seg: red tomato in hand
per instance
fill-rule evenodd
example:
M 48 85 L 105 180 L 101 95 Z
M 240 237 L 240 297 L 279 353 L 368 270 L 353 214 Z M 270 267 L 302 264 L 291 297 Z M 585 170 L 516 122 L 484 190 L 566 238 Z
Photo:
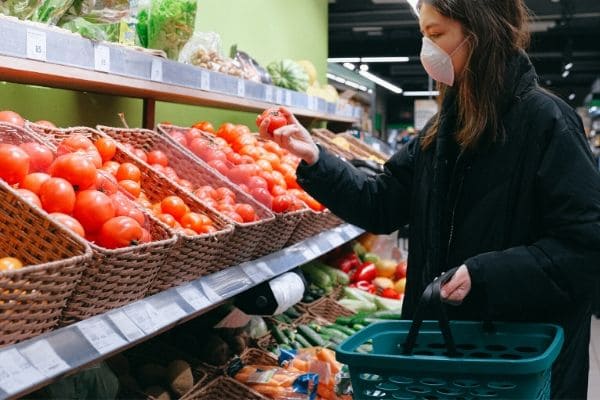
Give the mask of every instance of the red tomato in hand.
M 50 174 L 54 177 L 64 178 L 72 184 L 75 190 L 84 190 L 89 188 L 96 183 L 96 174 L 97 170 L 91 159 L 80 153 L 73 153 L 60 156 L 54 161 L 50 167 Z
M 47 172 L 49 167 L 54 160 L 54 156 L 51 150 L 43 144 L 35 142 L 27 142 L 29 143 L 24 143 L 19 146 L 22 149 L 29 155 L 30 159 L 30 163 L 29 172 Z
M 8 110 L 3 110 L 5 111 L 0 111 L 0 122 L 5 122 L 22 127 L 24 127 L 24 120 L 18 113 Z
M 74 218 L 68 215 L 61 213 L 56 212 L 54 213 L 50 213 L 49 216 L 51 218 L 77 234 L 82 237 L 85 237 L 85 232 L 83 226 Z
M 95 141 L 95 146 L 97 150 L 101 157 L 103 163 L 112 160 L 116 152 L 117 147 L 116 143 L 113 139 L 109 138 L 102 137 Z
M 30 157 L 24 150 L 17 146 L 9 144 L 0 144 L 0 177 L 9 184 L 12 185 L 21 182 L 29 172 L 30 164 Z
M 278 108 L 273 107 L 266 110 L 261 114 L 257 116 L 256 123 L 259 128 L 267 117 L 270 121 L 268 128 L 268 133 L 274 134 L 272 133 L 279 128 L 284 126 L 287 124 L 287 120 L 285 116 L 281 114 Z
M 20 182 L 19 188 L 26 189 L 36 194 L 39 194 L 40 188 L 43 183 L 50 179 L 50 175 L 40 172 L 36 172 L 26 175 L 25 178 Z
M 129 217 L 123 216 L 118 216 L 108 220 L 102 225 L 98 239 L 101 246 L 109 249 L 113 249 L 137 245 L 141 243 L 144 236 L 143 229 L 137 221 Z
M 76 197 L 76 195 L 72 185 L 66 180 L 62 178 L 52 177 L 42 184 L 40 188 L 39 195 L 43 209 L 49 213 L 58 212 L 66 214 L 71 214 L 74 208 Z
M 82 225 L 87 233 L 93 233 L 98 232 L 104 223 L 115 216 L 115 209 L 111 200 L 106 194 L 96 190 L 85 190 L 77 193 L 73 215 Z
M 159 150 L 155 150 L 148 153 L 147 154 L 147 159 L 149 164 L 159 164 L 163 166 L 168 166 L 168 158 L 165 153 Z
M 31 204 L 40 208 L 42 208 L 41 202 L 39 198 L 36 194 L 29 190 L 20 188 L 21 189 L 17 189 L 17 191 L 25 200 Z

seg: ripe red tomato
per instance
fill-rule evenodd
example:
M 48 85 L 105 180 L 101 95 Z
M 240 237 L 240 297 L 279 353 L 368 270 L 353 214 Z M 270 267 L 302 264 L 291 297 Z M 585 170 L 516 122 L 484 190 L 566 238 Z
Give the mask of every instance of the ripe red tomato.
M 273 107 L 266 110 L 261 114 L 257 116 L 256 123 L 259 128 L 262 123 L 267 117 L 270 121 L 268 128 L 267 127 L 268 132 L 272 134 L 274 131 L 286 125 L 287 121 L 286 117 L 282 114 L 280 112 L 278 108 Z
M 11 111 L 7 110 L 3 110 L 5 111 L 0 111 L 0 122 L 4 122 L 8 123 L 22 127 L 24 127 L 24 120 L 18 113 Z
M 273 201 L 272 210 L 277 213 L 283 213 L 289 211 L 289 209 L 292 203 L 292 197 L 286 194 L 282 194 L 275 197 L 274 197 Z
M 39 125 L 43 127 L 49 128 L 56 129 L 56 125 L 53 123 L 49 121 L 45 120 L 39 120 L 34 123 L 37 125 Z
M 246 183 L 249 189 L 252 189 L 257 187 L 261 187 L 267 189 L 268 189 L 268 182 L 263 177 L 259 176 L 251 176 Z
M 143 212 L 136 206 L 134 202 L 129 199 L 126 195 L 120 192 L 118 192 L 110 196 L 109 196 L 114 207 L 115 211 L 115 216 L 126 216 L 130 217 L 134 219 L 143 226 L 145 225 L 145 216 Z
M 74 218 L 68 215 L 61 213 L 56 212 L 54 213 L 50 213 L 49 216 L 51 218 L 55 221 L 61 224 L 72 231 L 78 235 L 82 237 L 86 237 L 85 231 L 82 225 Z
M 190 191 L 193 191 L 194 187 L 194 185 L 189 181 L 185 179 L 181 179 L 177 180 L 177 182 L 180 186 Z
M 101 169 L 102 169 L 108 172 L 112 175 L 116 177 L 116 175 L 120 165 L 121 164 L 115 161 L 107 161 L 102 165 Z
M 0 144 L 0 178 L 1 178 L 11 185 L 21 182 L 29 172 L 30 164 L 30 157 L 24 150 L 17 146 L 9 144 Z
M 30 163 L 29 172 L 46 172 L 53 161 L 54 160 L 54 156 L 51 150 L 47 147 L 40 143 L 34 142 L 27 142 L 29 143 L 24 143 L 18 146 L 22 149 L 29 155 L 30 159 Z
M 141 187 L 139 183 L 135 181 L 127 179 L 125 179 L 118 182 L 118 187 L 124 190 L 129 193 L 135 198 L 139 197 L 141 193 Z
M 144 235 L 143 229 L 137 221 L 129 217 L 123 216 L 119 216 L 110 219 L 103 224 L 98 238 L 100 245 L 109 249 L 113 249 L 137 245 L 141 243 Z
M 242 158 L 243 157 L 239 154 L 233 151 L 229 151 L 231 152 L 226 153 L 226 157 L 228 161 L 235 165 L 237 165 L 241 164 Z
M 285 151 L 276 143 L 270 140 L 263 142 L 264 144 L 263 146 L 265 150 L 266 150 L 279 156 L 279 157 L 283 157 L 285 155 Z
M 194 128 L 207 132 L 214 133 L 214 129 L 213 124 L 207 121 L 199 121 L 193 125 L 193 129 Z
M 234 209 L 237 214 L 241 216 L 244 222 L 253 222 L 257 220 L 258 219 L 255 210 L 251 205 L 243 203 L 239 203 L 234 206 Z
M 197 138 L 202 138 L 203 136 L 199 129 L 194 128 L 190 128 L 184 135 L 186 140 L 187 145 L 191 145 L 192 141 Z
M 203 214 L 192 212 L 188 212 L 182 216 L 180 222 L 182 227 L 194 230 L 196 232 L 200 233 L 202 225 L 212 224 L 212 220 L 207 216 Z
M 78 134 L 74 134 L 61 141 L 57 148 L 56 153 L 57 157 L 68 153 L 72 153 L 78 151 L 82 151 L 86 152 L 92 150 L 96 151 L 95 147 L 91 140 L 82 135 Z
M 187 228 L 182 228 L 180 232 L 187 236 L 195 236 L 199 234 L 199 233 L 191 229 Z
M 219 128 L 216 133 L 217 136 L 221 137 L 227 141 L 228 143 L 232 143 L 235 139 L 238 136 L 239 132 L 237 132 L 234 125 L 230 123 L 223 123 Z
M 133 154 L 141 160 L 145 162 L 148 162 L 148 159 L 146 154 L 143 150 L 138 148 L 134 148 L 133 153 Z
M 204 234 L 209 234 L 214 233 L 218 231 L 213 225 L 203 225 L 201 228 L 199 233 Z
M 72 185 L 65 179 L 56 177 L 52 177 L 42 184 L 40 188 L 39 195 L 43 209 L 49 213 L 58 212 L 66 214 L 71 214 L 74 208 L 76 197 L 76 195 Z
M 245 156 L 250 158 L 254 161 L 260 159 L 261 155 L 259 148 L 253 145 L 248 145 L 244 146 L 239 149 L 239 153 L 242 157 Z M 243 157 L 242 160 L 244 160 Z
M 206 186 L 201 186 L 199 187 L 194 191 L 194 195 L 199 198 L 202 199 L 208 198 L 215 199 L 217 195 L 217 192 L 212 186 L 208 185 L 204 185 Z
M 40 208 L 42 208 L 41 202 L 38 196 L 33 192 L 29 190 L 20 188 L 16 190 L 21 196 L 23 198 L 28 202 L 31 204 Z
M 262 159 L 260 159 L 256 161 L 256 164 L 264 171 L 270 172 L 274 170 L 273 169 L 271 164 L 269 161 Z
M 241 164 L 232 167 L 229 171 L 228 177 L 235 183 L 240 184 L 245 184 L 249 186 L 248 183 L 250 177 L 255 176 L 260 171 L 257 171 L 261 169 L 254 164 Z
M 87 233 L 93 233 L 98 232 L 104 223 L 115 216 L 115 208 L 109 196 L 97 190 L 85 190 L 77 193 L 73 215 L 82 225 Z
M 287 189 L 285 187 L 277 185 L 276 185 L 272 187 L 270 191 L 273 196 L 278 196 L 283 195 L 287 193 Z
M 222 201 L 225 198 L 231 198 L 235 200 L 236 196 L 234 192 L 230 189 L 225 187 L 220 187 L 216 189 L 214 199 L 218 201 Z
M 250 133 L 239 134 L 231 144 L 232 148 L 236 151 L 240 152 L 241 154 L 240 149 L 247 147 L 251 147 L 255 148 L 258 141 L 256 137 Z
M 262 204 L 266 206 L 267 208 L 272 209 L 273 198 L 272 197 L 268 190 L 263 188 L 255 188 L 250 190 L 250 194 L 258 201 Z
M 101 137 L 95 141 L 95 146 L 102 159 L 102 162 L 106 162 L 112 160 L 116 152 L 117 147 L 116 143 L 113 139 L 109 138 Z
M 52 163 L 49 170 L 52 177 L 57 177 L 64 178 L 72 184 L 75 190 L 84 190 L 89 188 L 96 183 L 96 168 L 91 160 L 81 153 L 73 153 L 60 156 Z
M 107 195 L 115 194 L 118 190 L 118 184 L 115 177 L 107 171 L 100 169 L 96 170 L 96 176 L 95 189 L 102 192 Z
M 147 154 L 147 159 L 149 164 L 159 164 L 164 166 L 168 166 L 168 158 L 165 153 L 159 150 L 155 150 L 148 153 Z
M 25 178 L 20 182 L 19 188 L 26 189 L 36 194 L 39 194 L 40 188 L 43 183 L 50 179 L 50 175 L 40 172 L 36 172 L 26 175 Z
M 170 214 L 165 213 L 161 213 L 156 215 L 157 218 L 162 222 L 168 226 L 173 228 L 175 227 L 177 222 L 174 217 Z
M 275 170 L 271 172 L 273 179 L 274 184 L 280 186 L 281 186 L 287 189 L 287 185 L 285 179 L 285 177 L 279 171 Z
M 184 147 L 187 147 L 188 143 L 187 139 L 185 134 L 179 131 L 172 130 L 174 131 L 169 132 L 169 136 L 177 143 Z
M 172 215 L 176 220 L 180 220 L 183 215 L 188 212 L 188 208 L 184 201 L 180 197 L 176 196 L 169 196 L 164 198 L 161 202 L 161 208 L 163 213 L 167 213 Z
M 225 176 L 228 176 L 230 169 L 226 163 L 226 162 L 216 159 L 218 160 L 213 160 L 208 162 L 209 166 L 217 171 L 221 174 Z
M 244 223 L 244 221 L 242 217 L 237 213 L 234 211 L 227 210 L 223 210 L 222 212 L 221 210 L 221 214 L 237 223 Z
M 117 171 L 116 177 L 118 181 L 125 180 L 131 180 L 136 182 L 140 182 L 141 178 L 141 172 L 139 168 L 133 163 L 125 162 L 120 165 Z

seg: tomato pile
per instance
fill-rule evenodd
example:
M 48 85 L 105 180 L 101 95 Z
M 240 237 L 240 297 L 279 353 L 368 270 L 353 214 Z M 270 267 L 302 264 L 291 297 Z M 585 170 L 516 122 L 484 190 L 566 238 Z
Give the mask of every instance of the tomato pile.
M 313 198 L 300 188 L 296 180 L 296 168 L 300 160 L 279 146 L 276 142 L 260 140 L 250 130 L 247 126 L 225 123 L 215 132 L 211 132 L 212 126 L 205 122 L 199 122 L 186 132 L 174 130 L 169 130 L 169 135 L 178 143 L 186 147 L 210 166 L 225 176 L 270 209 L 277 213 L 289 212 L 303 209 L 305 205 L 316 211 L 323 211 L 324 207 Z M 196 127 L 205 127 L 202 131 Z

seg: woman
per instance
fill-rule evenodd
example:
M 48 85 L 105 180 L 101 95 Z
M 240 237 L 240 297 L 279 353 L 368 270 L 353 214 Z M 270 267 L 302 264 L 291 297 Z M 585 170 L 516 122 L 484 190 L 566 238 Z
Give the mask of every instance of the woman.
M 421 30 L 423 34 L 422 62 L 429 75 L 439 82 L 441 110 L 419 137 L 393 156 L 385 166 L 385 172 L 372 179 L 315 145 L 309 134 L 287 110 L 283 109 L 289 124 L 268 135 L 268 119 L 260 127 L 261 134 L 274 140 L 303 159 L 297 171 L 298 181 L 307 191 L 345 220 L 376 233 L 392 232 L 405 223 L 410 223 L 410 241 L 408 277 L 403 313 L 410 318 L 426 285 L 442 272 L 461 265 L 453 279 L 444 286 L 442 295 L 446 301 L 458 305 L 449 310 L 451 318 L 477 320 L 487 317 L 496 320 L 558 323 L 564 328 L 566 337 L 562 352 L 553 368 L 552 398 L 585 398 L 587 394 L 589 336 L 590 332 L 590 295 L 600 267 L 600 178 L 585 140 L 580 120 L 569 106 L 537 85 L 537 76 L 524 50 L 528 40 L 526 25 L 528 15 L 522 0 L 426 0 L 419 4 Z

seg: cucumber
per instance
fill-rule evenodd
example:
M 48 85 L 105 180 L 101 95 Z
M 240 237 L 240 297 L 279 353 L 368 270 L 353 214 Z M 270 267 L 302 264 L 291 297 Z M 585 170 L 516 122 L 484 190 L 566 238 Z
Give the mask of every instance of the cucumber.
M 287 329 L 283 329 L 282 332 L 288 339 L 289 337 L 290 342 L 294 342 L 296 340 L 296 336 L 293 332 L 286 328 Z
M 315 331 L 315 332 L 320 333 L 321 333 L 322 327 L 319 325 L 313 322 L 309 324 L 309 327 Z
M 292 319 L 295 319 L 300 317 L 300 313 L 292 306 L 287 310 L 283 314 Z
M 295 341 L 294 340 L 291 344 L 291 346 L 295 349 L 300 349 L 304 347 L 299 343 L 300 342 Z
M 308 342 L 315 346 L 323 346 L 325 345 L 325 341 L 323 340 L 319 334 L 318 334 L 308 326 L 306 325 L 299 325 L 297 329 Z
M 278 327 L 274 325 L 272 325 L 270 329 L 273 336 L 278 344 L 282 345 L 286 345 L 290 344 L 288 339 Z
M 295 338 L 297 342 L 301 344 L 304 348 L 312 347 L 310 343 L 299 333 L 297 333 Z
M 323 289 L 331 288 L 333 283 L 330 276 L 320 268 L 316 265 L 312 263 L 308 263 L 301 267 L 302 271 L 306 274 L 309 280 L 317 286 Z
M 356 333 L 354 330 L 348 327 L 336 324 L 331 324 L 333 325 L 330 325 L 326 328 L 337 330 L 347 335 L 352 335 Z
M 334 329 L 324 328 L 325 327 L 321 328 L 321 333 L 324 334 L 328 335 L 331 339 L 335 338 L 343 341 L 349 337 L 349 335 Z
M 382 311 L 380 311 L 372 313 L 369 317 L 372 318 L 377 319 L 394 320 L 398 320 L 402 319 L 401 316 L 401 310 L 392 311 L 386 310 Z
M 359 331 L 365 328 L 365 326 L 361 324 L 354 324 L 352 327 L 354 330 L 358 332 Z
M 349 326 L 352 325 L 354 317 L 356 316 L 352 316 L 344 317 L 346 316 L 343 316 L 336 318 L 336 324 L 345 326 Z

